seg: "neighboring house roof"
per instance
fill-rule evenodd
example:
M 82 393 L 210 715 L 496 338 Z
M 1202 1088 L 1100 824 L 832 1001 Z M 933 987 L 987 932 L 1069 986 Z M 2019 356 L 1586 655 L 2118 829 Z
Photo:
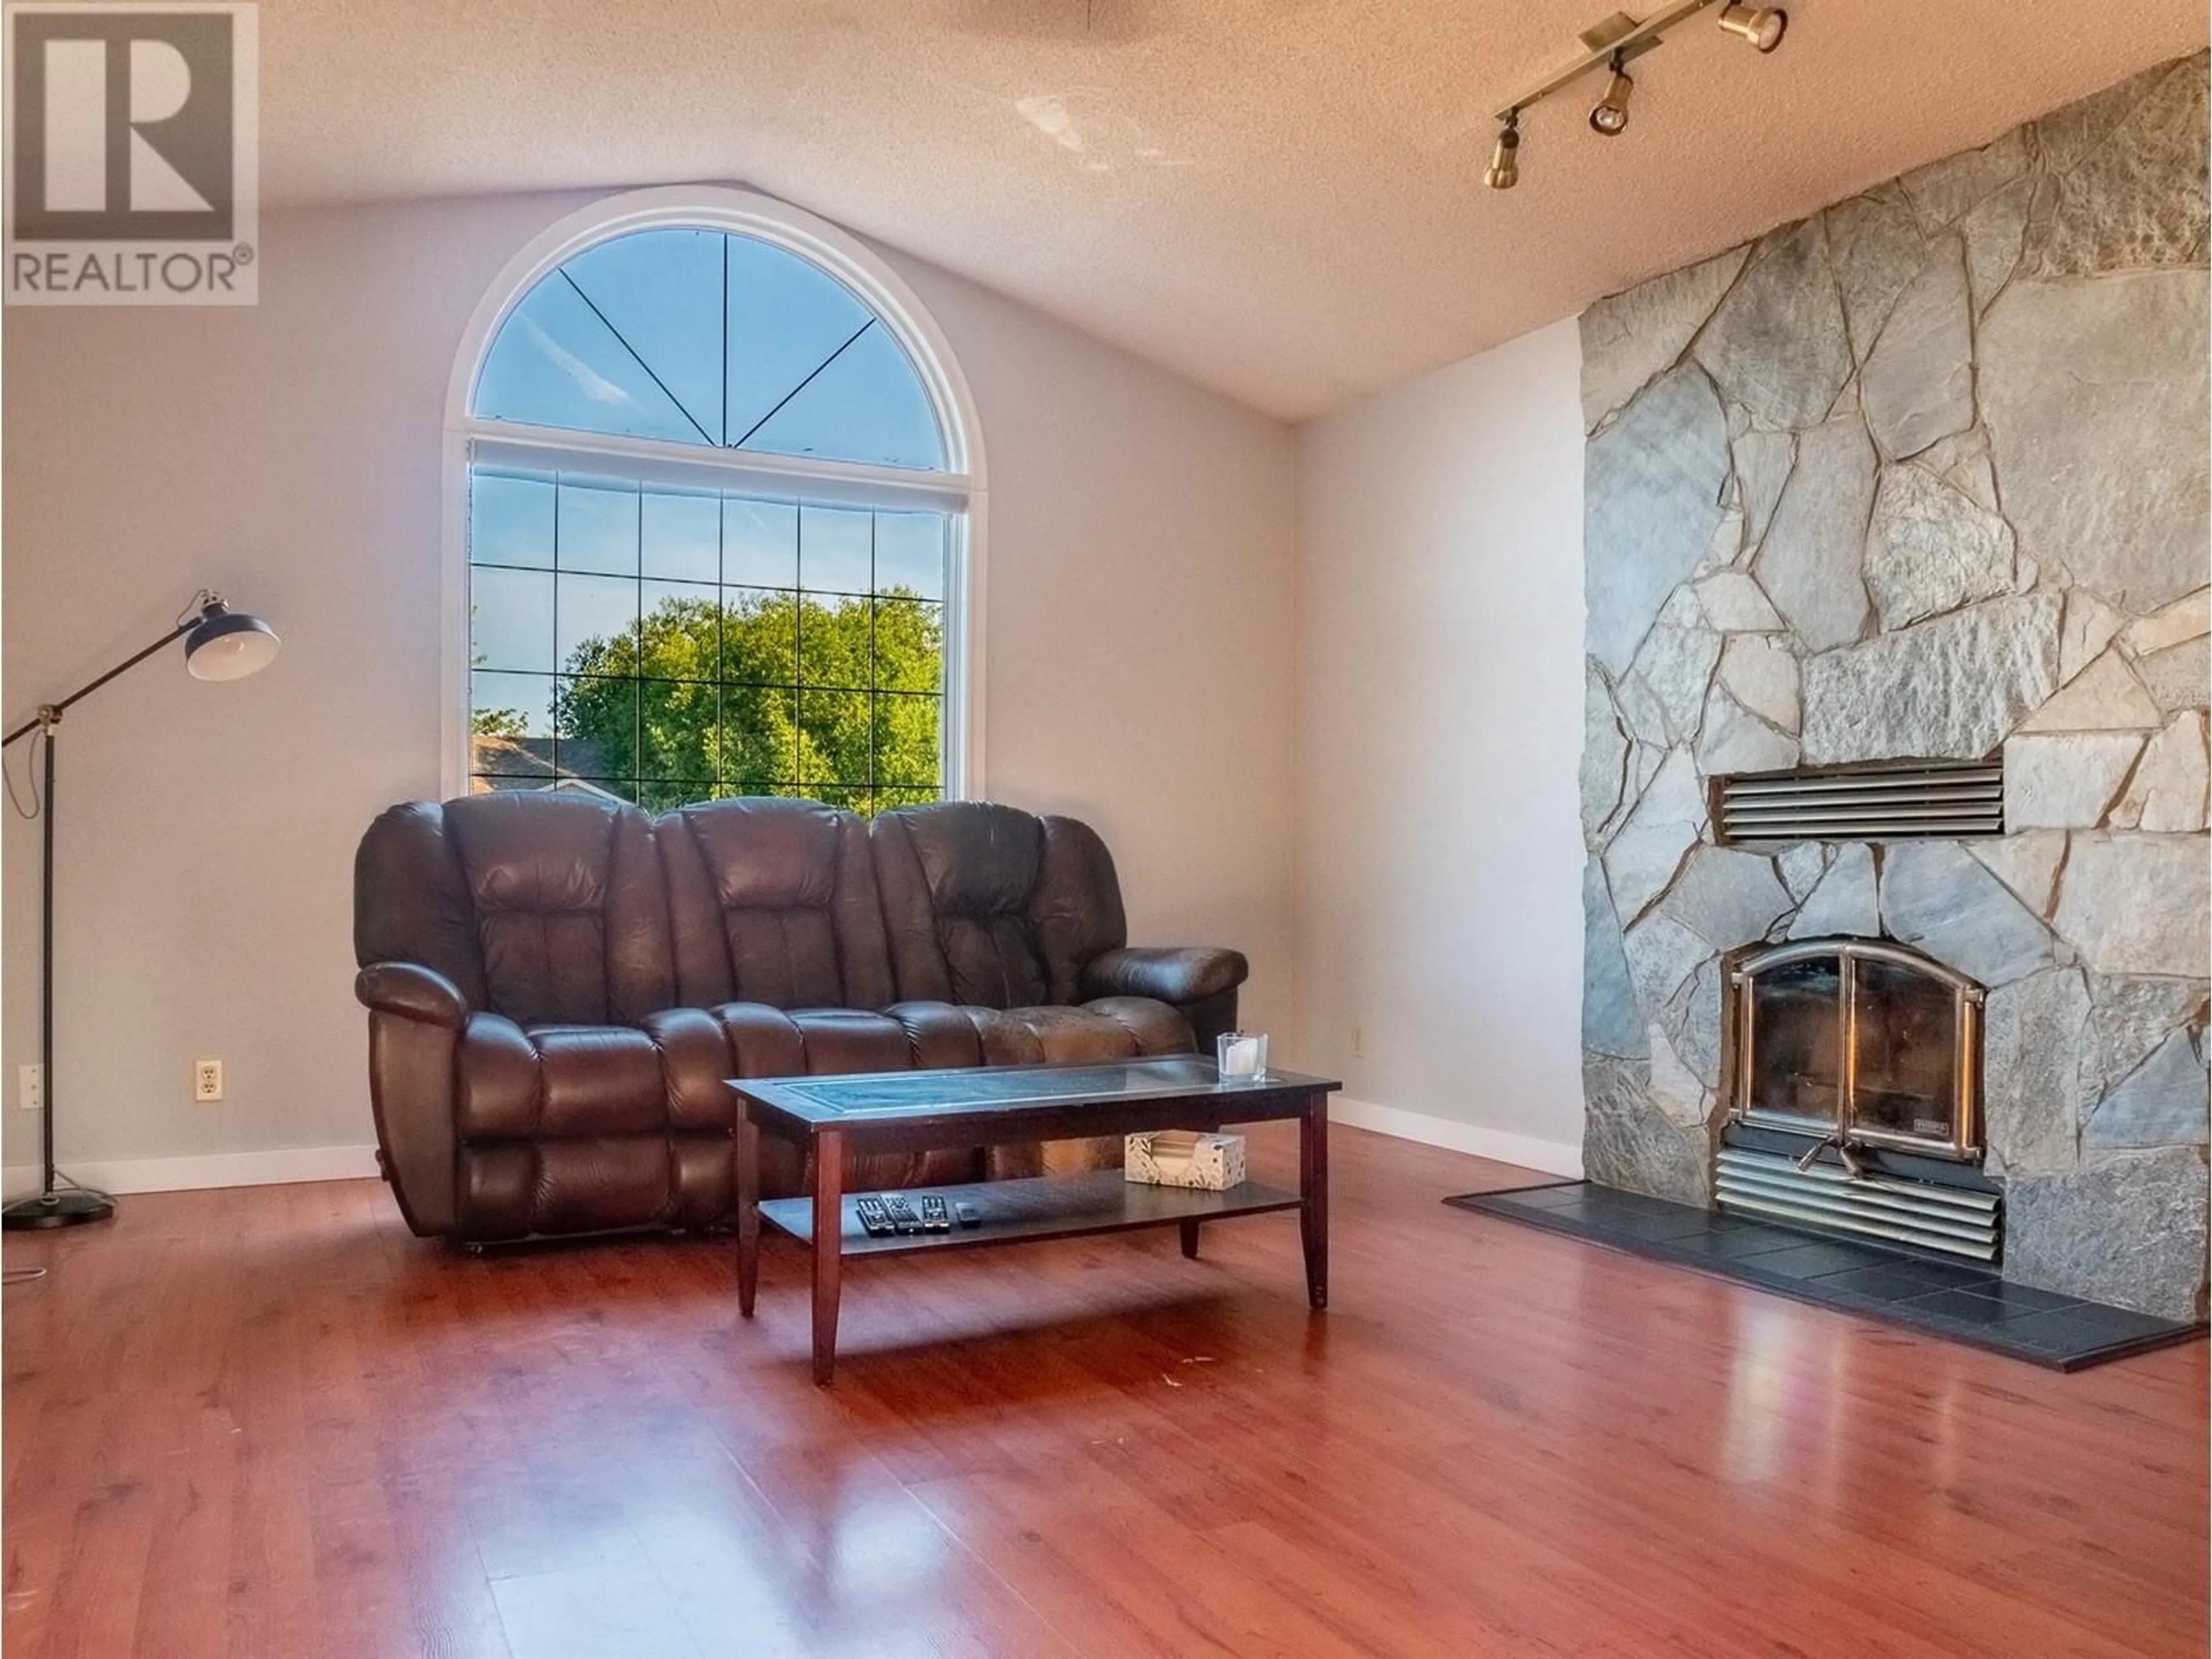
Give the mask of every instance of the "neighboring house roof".
M 591 774 L 600 763 L 595 745 L 586 741 L 471 734 L 471 776 L 479 789 L 493 792 L 542 789 L 550 787 L 597 794 L 610 799 L 623 799 L 602 785 L 588 781 Z

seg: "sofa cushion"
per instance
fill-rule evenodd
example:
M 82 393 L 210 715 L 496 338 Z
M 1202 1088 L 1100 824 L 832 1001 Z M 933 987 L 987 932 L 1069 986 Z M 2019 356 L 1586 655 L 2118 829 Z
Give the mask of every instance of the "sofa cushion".
M 811 1006 L 880 1007 L 891 1000 L 891 983 L 872 866 L 864 826 L 854 815 L 811 801 L 742 797 L 684 807 L 658 820 L 656 838 L 667 883 L 678 1002 L 699 1008 L 743 1000 L 782 1009 Z
M 409 963 L 429 969 L 448 980 L 468 1007 L 485 1006 L 481 945 L 466 884 L 447 830 L 447 808 L 439 803 L 417 801 L 396 805 L 379 815 L 364 835 L 356 852 L 354 889 L 354 934 L 356 964 L 364 969 L 385 963 Z
M 1048 974 L 1048 1001 L 1068 1005 L 1084 1000 L 1081 976 L 1087 964 L 1100 955 L 1127 945 L 1127 923 L 1115 869 L 1104 842 L 1089 825 L 1073 818 L 1049 815 L 1039 819 L 1043 843 L 1037 884 L 1030 897 L 1030 913 L 1035 937 Z
M 1094 832 L 1073 819 L 1037 817 L 1007 806 L 972 802 L 941 802 L 879 814 L 869 830 L 898 995 L 1003 1009 L 1076 1000 L 1083 966 L 1095 956 L 1126 943 L 1126 922 L 1110 858 Z
M 885 1012 L 901 1024 L 906 1034 L 911 1065 L 917 1069 L 949 1069 L 983 1065 L 982 1044 L 969 1010 L 942 1002 L 904 1002 L 894 1005 Z
M 520 1023 L 631 1024 L 674 1000 L 667 927 L 668 910 L 649 821 L 635 807 L 586 794 L 483 794 L 446 804 L 444 819 L 477 927 L 485 1006 Z
M 708 1010 L 679 1007 L 649 1015 L 641 1026 L 658 1052 L 666 1100 L 667 1120 L 672 1132 L 702 1131 L 726 1135 L 733 1123 L 733 1103 L 727 1082 L 734 1074 L 728 1036 L 720 1022 Z
M 459 1047 L 457 1127 L 465 1140 L 528 1137 L 566 1138 L 661 1132 L 668 1122 L 668 1095 L 660 1050 L 645 1030 L 633 1027 L 540 1024 L 524 1028 L 498 1015 L 472 1015 Z
M 850 1073 L 908 1069 L 909 1063 L 904 1029 L 887 1014 L 839 1008 L 779 1010 L 752 1003 L 734 1003 L 712 1011 L 727 1032 L 736 1077 L 790 1077 L 817 1073 Z
M 667 1125 L 666 1094 L 660 1054 L 644 1030 L 630 1027 L 536 1025 L 527 1029 L 538 1051 L 542 1091 L 538 1134 L 559 1138 L 660 1131 Z
M 870 830 L 900 997 L 1000 1008 L 1045 1001 L 1049 987 L 1042 958 L 1031 935 L 1027 908 L 1042 856 L 1042 830 L 1035 817 L 1012 808 L 979 803 L 944 803 L 880 815 Z
M 1075 1008 L 1044 1006 L 1003 1010 L 976 1008 L 966 1010 L 981 1039 L 984 1063 L 994 1066 L 1081 1063 L 1192 1051 L 1190 1029 L 1179 1013 L 1167 1005 L 1140 998 L 1107 998 Z

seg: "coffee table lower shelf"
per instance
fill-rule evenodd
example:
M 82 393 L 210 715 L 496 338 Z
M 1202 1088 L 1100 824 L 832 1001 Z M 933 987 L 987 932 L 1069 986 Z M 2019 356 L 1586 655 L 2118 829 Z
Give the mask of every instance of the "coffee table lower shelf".
M 1223 1192 L 1129 1183 L 1117 1170 L 1079 1176 L 1036 1177 L 932 1188 L 956 1213 L 963 1202 L 976 1207 L 981 1224 L 940 1233 L 870 1236 L 859 1222 L 854 1196 L 842 1198 L 839 1254 L 848 1257 L 992 1245 L 1115 1232 L 1300 1208 L 1298 1194 L 1249 1182 Z M 812 1200 L 807 1197 L 760 1201 L 760 1221 L 811 1245 L 814 1237 Z M 910 1204 L 921 1194 L 904 1193 Z

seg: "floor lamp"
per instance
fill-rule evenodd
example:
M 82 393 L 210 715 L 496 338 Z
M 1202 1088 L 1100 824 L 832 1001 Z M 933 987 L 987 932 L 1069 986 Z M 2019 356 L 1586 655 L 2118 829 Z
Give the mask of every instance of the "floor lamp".
M 40 1054 L 44 1073 L 42 1137 L 43 1182 L 40 1192 L 0 1207 L 0 1225 L 9 1229 L 58 1227 L 104 1219 L 114 1213 L 114 1200 L 106 1194 L 61 1182 L 55 1162 L 53 1043 L 55 737 L 66 709 L 180 638 L 184 640 L 187 670 L 196 678 L 214 682 L 242 678 L 264 667 L 277 653 L 279 638 L 267 623 L 250 614 L 230 611 L 216 593 L 203 589 L 179 617 L 172 630 L 64 698 L 40 708 L 33 718 L 0 738 L 0 750 L 33 735 L 43 745 L 37 809 L 42 822 L 42 936 Z

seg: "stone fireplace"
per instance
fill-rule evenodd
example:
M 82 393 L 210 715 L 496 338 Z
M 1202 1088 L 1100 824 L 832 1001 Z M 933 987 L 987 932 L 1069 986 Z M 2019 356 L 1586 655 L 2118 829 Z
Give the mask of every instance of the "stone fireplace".
M 1705 262 L 1600 301 L 1582 319 L 1586 446 L 1585 1166 L 1592 1180 L 1668 1199 L 1725 1206 L 1747 1157 L 1835 1137 L 1934 1185 L 1948 1166 L 1990 1214 L 2006 1278 L 2177 1319 L 2203 1313 L 2206 1275 L 2208 535 L 2206 58 L 2171 64 Z M 1716 830 L 1711 793 L 1722 777 L 1904 759 L 2002 763 L 2002 834 L 1736 843 Z M 1732 1062 L 1744 1018 L 1774 1039 Z M 1845 1179 L 1833 1147 L 1807 1175 Z

